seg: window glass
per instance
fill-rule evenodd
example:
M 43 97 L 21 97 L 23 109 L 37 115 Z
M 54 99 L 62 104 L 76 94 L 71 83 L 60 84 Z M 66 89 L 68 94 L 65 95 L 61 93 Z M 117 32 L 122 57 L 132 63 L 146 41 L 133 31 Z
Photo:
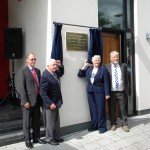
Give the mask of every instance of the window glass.
M 98 0 L 98 7 L 99 5 L 98 11 L 98 15 L 99 27 L 115 28 L 116 29 L 123 29 L 123 1 L 121 0 Z
M 131 9 L 130 0 L 127 0 L 127 28 L 131 28 Z
M 128 114 L 133 114 L 133 71 L 132 73 L 133 67 L 133 63 L 132 65 L 133 61 L 131 60 L 133 60 L 132 56 L 133 50 L 132 38 L 132 34 L 130 33 L 126 33 L 126 50 L 127 58 L 127 62 L 128 70 L 127 68 L 128 72 L 128 94 L 127 92 L 128 98 Z

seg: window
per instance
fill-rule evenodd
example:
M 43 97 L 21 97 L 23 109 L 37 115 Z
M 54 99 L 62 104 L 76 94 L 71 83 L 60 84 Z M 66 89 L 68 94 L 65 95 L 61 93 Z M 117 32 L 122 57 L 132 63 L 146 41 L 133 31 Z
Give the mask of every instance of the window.
M 98 3 L 99 1 L 98 6 L 99 4 L 98 13 L 98 17 L 99 27 L 104 27 L 118 29 L 123 29 L 124 27 L 123 23 L 124 17 L 123 4 L 123 0 L 99 0 Z

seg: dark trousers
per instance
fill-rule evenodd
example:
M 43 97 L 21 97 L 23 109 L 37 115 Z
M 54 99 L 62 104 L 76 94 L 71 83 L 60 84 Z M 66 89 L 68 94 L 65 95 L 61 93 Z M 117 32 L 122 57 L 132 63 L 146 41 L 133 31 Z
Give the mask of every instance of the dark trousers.
M 95 128 L 99 129 L 101 131 L 105 131 L 106 129 L 106 122 L 105 107 L 105 98 L 103 93 L 97 93 L 89 92 L 87 93 L 89 106 L 91 117 L 91 119 L 92 127 Z
M 25 143 L 26 142 L 31 140 L 30 128 L 31 126 L 33 130 L 32 135 L 33 139 L 39 138 L 40 136 L 40 106 L 38 100 L 39 97 L 37 97 L 37 104 L 36 102 L 35 106 L 31 107 L 28 109 L 27 109 L 23 107 L 23 131 Z
M 127 116 L 126 107 L 127 101 L 127 97 L 124 91 L 111 91 L 110 98 L 108 101 L 109 109 L 109 117 L 111 125 L 113 125 L 117 124 L 116 108 L 116 102 L 118 102 L 120 111 L 120 117 L 122 125 L 126 125 L 128 124 L 127 121 Z

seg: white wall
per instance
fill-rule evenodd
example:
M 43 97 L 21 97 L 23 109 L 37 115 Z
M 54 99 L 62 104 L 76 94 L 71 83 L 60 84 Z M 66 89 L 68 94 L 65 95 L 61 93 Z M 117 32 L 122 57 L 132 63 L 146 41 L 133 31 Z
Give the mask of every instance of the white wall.
M 36 66 L 37 66 L 43 71 L 45 67 L 46 58 L 47 38 L 47 19 L 48 1 L 46 0 L 21 0 L 20 2 L 17 0 L 8 0 L 8 7 L 9 13 L 8 11 L 9 21 L 9 27 L 18 27 L 22 28 L 23 34 L 23 58 L 21 59 L 16 59 L 15 62 L 16 83 L 16 86 L 18 86 L 17 77 L 18 79 L 18 70 L 25 66 L 26 64 L 25 60 L 26 55 L 28 52 L 32 52 L 36 54 L 37 60 Z M 10 60 L 10 64 L 11 66 L 11 62 Z
M 46 61 L 50 56 L 52 43 L 53 31 L 53 21 L 66 23 L 80 25 L 98 27 L 98 9 L 97 0 L 61 0 L 62 1 L 54 0 L 22 0 L 19 2 L 15 0 L 9 0 L 9 27 L 22 27 L 24 36 L 24 57 L 20 60 L 16 60 L 16 65 L 15 69 L 17 74 L 19 69 L 25 66 L 25 53 L 32 51 L 36 54 L 37 58 L 37 66 L 43 71 L 46 65 Z M 77 76 L 79 70 L 82 66 L 84 61 L 87 57 L 87 51 L 67 51 L 65 44 L 66 37 L 65 33 L 70 31 L 89 34 L 89 28 L 84 28 L 69 26 L 63 26 L 62 31 L 63 49 L 64 59 L 65 73 L 61 79 L 62 92 L 64 104 L 60 110 L 61 126 L 65 126 L 77 124 L 85 122 L 90 121 L 90 117 L 85 88 L 86 88 L 86 83 L 85 79 L 82 79 Z M 16 86 L 17 84 L 17 78 L 16 80 Z
M 147 40 L 146 37 L 146 33 L 150 33 L 150 19 L 148 19 L 148 15 L 150 11 L 149 9 L 150 1 L 148 0 L 135 0 L 135 13 L 134 11 L 135 17 L 135 56 L 136 82 L 136 92 L 137 108 L 138 112 L 139 110 L 150 109 L 150 100 L 149 96 L 150 90 L 149 92 L 150 78 L 150 40 Z
M 62 91 L 64 104 L 60 111 L 61 117 L 61 125 L 64 126 L 76 124 L 85 122 L 90 121 L 90 116 L 89 111 L 86 94 L 86 80 L 82 79 L 77 76 L 79 70 L 82 66 L 84 61 L 87 57 L 87 51 L 68 51 L 67 52 L 65 42 L 66 44 L 66 32 L 72 32 L 89 34 L 89 28 L 84 28 L 69 26 L 64 25 L 62 28 L 63 51 L 64 59 L 65 73 L 61 79 L 62 83 Z M 62 0 L 60 1 L 56 0 L 52 0 L 52 19 L 53 21 L 71 24 L 89 26 L 98 27 L 98 9 L 97 0 L 79 0 L 73 1 L 75 0 Z

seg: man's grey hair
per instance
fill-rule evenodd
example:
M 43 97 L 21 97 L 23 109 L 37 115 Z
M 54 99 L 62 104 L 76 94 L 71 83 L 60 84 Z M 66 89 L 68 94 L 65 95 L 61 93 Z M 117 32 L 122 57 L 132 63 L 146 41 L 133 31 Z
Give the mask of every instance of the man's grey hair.
M 110 57 L 116 55 L 120 56 L 119 55 L 119 53 L 117 51 L 113 50 L 110 54 Z

